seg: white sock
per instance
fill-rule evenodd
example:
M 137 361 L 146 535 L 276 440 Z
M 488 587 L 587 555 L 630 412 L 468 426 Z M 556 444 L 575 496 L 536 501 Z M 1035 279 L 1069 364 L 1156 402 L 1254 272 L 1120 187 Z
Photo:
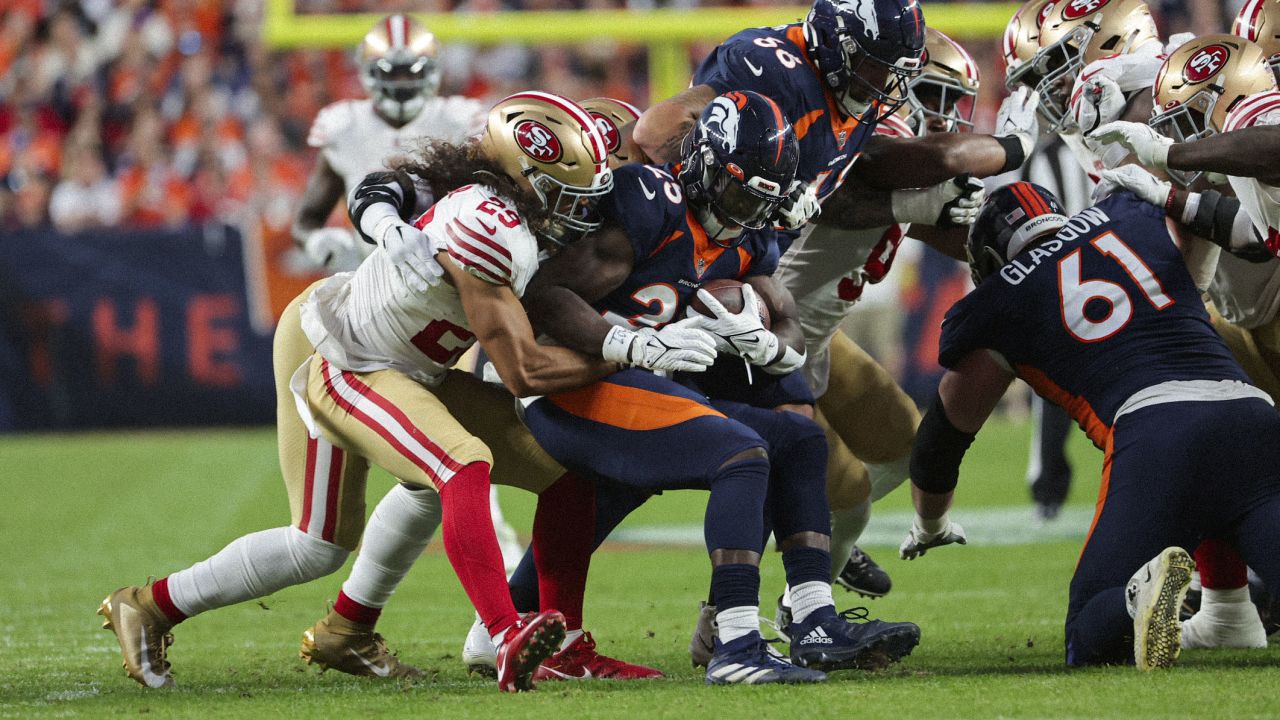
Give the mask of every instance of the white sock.
M 266 596 L 286 587 L 307 582 L 334 572 L 342 566 L 349 553 L 346 549 L 302 532 L 295 527 L 280 527 L 242 536 L 208 559 L 169 576 L 168 585 L 171 599 L 175 606 L 189 617 L 208 610 Z
M 784 592 L 782 595 L 782 601 L 783 605 L 789 608 L 792 606 L 791 586 L 787 585 L 784 588 Z
M 832 580 L 841 572 L 859 538 L 869 522 L 871 514 L 871 500 L 869 499 L 851 509 L 831 512 L 831 535 L 830 548 L 832 563 Z
M 823 607 L 834 607 L 831 584 L 818 581 L 809 581 L 801 584 L 791 589 L 791 605 L 794 622 L 802 622 L 814 611 Z
M 1234 615 L 1240 612 L 1239 608 L 1243 608 L 1251 612 L 1255 611 L 1250 598 L 1249 589 L 1247 585 L 1243 587 L 1230 589 L 1219 589 L 1203 588 L 1199 612 L 1211 617 L 1226 615 Z
M 367 525 L 350 575 L 342 587 L 343 593 L 362 605 L 374 608 L 384 608 L 396 588 L 428 545 L 441 520 L 441 507 L 439 494 L 429 489 L 410 489 L 398 483 L 376 506 Z
M 886 463 L 865 463 L 871 486 L 871 493 L 870 498 L 872 502 L 878 501 L 903 484 L 909 477 L 910 454 L 902 458 Z
M 560 650 L 564 650 L 584 634 L 582 628 L 577 630 L 572 630 L 566 631 L 565 637 L 560 646 Z
M 723 643 L 727 643 L 753 632 L 759 632 L 759 606 L 740 606 L 717 612 L 716 617 L 718 639 Z

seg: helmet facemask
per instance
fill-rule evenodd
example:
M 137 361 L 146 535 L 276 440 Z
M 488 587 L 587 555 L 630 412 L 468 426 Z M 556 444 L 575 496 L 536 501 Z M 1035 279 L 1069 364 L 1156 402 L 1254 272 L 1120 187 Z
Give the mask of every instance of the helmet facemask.
M 361 69 L 361 80 L 380 115 L 394 122 L 402 124 L 409 122 L 421 112 L 428 98 L 433 97 L 437 93 L 441 78 L 441 70 L 437 59 L 426 55 L 415 55 L 406 49 L 398 48 L 389 52 L 386 56 L 373 59 L 365 63 Z
M 972 118 L 977 92 L 965 87 L 957 80 L 924 73 L 911 82 L 908 91 L 908 124 L 919 137 L 928 133 L 928 120 L 934 118 L 942 120 L 946 126 L 943 132 L 971 131 L 973 127 Z
M 1084 51 L 1096 31 L 1096 26 L 1086 23 L 1073 29 L 1061 39 L 1049 46 L 1041 49 L 1021 70 L 1030 65 L 1029 71 L 1039 78 L 1034 86 L 1040 97 L 1038 110 L 1042 117 L 1050 123 L 1049 132 L 1060 132 L 1070 123 L 1069 100 L 1072 85 L 1084 66 Z M 1055 93 L 1061 86 L 1064 91 Z
M 586 188 L 567 184 L 547 173 L 528 168 L 527 181 L 550 215 L 550 222 L 538 235 L 557 246 L 564 246 L 575 242 L 602 225 L 602 219 L 596 208 L 599 199 L 611 191 L 613 187 L 612 174 L 606 171 L 597 187 Z
M 861 118 L 874 106 L 874 121 L 877 122 L 894 113 L 907 100 L 911 81 L 919 75 L 922 64 L 920 58 L 902 58 L 894 66 L 864 52 L 853 38 L 845 32 L 841 32 L 840 39 L 847 80 L 843 87 L 835 93 L 838 106 L 847 117 Z
M 1179 143 L 1191 142 L 1216 134 L 1215 130 L 1209 126 L 1207 119 L 1211 116 L 1219 98 L 1218 94 L 1210 88 L 1197 93 L 1186 102 L 1168 110 L 1159 112 L 1148 121 L 1148 125 L 1157 132 Z M 1167 171 L 1171 179 L 1185 187 L 1190 186 L 1201 175 L 1201 171 L 1185 171 L 1169 168 Z

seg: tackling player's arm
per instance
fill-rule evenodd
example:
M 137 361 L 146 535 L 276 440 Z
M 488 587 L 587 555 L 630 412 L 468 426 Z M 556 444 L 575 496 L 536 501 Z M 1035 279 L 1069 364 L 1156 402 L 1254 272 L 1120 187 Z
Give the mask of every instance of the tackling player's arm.
M 1231 176 L 1255 178 L 1266 184 L 1280 185 L 1280 169 L 1275 161 L 1280 155 L 1280 125 L 1264 125 L 1244 128 L 1230 132 L 1216 134 L 1188 143 L 1173 143 L 1168 150 L 1168 167 L 1173 170 L 1214 172 Z
M 581 387 L 616 371 L 618 365 L 562 347 L 541 345 L 537 342 L 524 307 L 509 286 L 490 283 L 465 271 L 452 261 L 444 251 L 436 255 L 452 284 L 456 287 L 469 323 L 481 346 L 489 357 L 506 387 L 518 397 L 552 394 Z
M 869 139 L 863 154 L 853 166 L 850 176 L 862 179 L 867 187 L 879 190 L 928 187 L 964 174 L 980 178 L 1011 171 L 1020 167 L 1025 159 L 1021 144 L 1015 137 L 974 134 L 934 133 L 914 138 L 895 138 L 876 136 Z
M 625 280 L 634 266 L 634 251 L 626 237 L 618 228 L 609 227 L 570 245 L 542 264 L 526 290 L 523 301 L 533 323 L 537 328 L 566 346 L 586 353 L 598 354 L 612 326 L 590 304 L 603 298 Z
M 632 130 L 632 138 L 637 146 L 655 163 L 675 163 L 680 161 L 682 143 L 704 109 L 719 93 L 709 85 L 701 84 L 689 88 L 676 95 L 649 108 L 637 120 Z
M 967 261 L 967 256 L 965 248 L 968 235 L 968 227 L 940 228 L 928 225 L 912 226 L 909 232 L 910 236 L 939 252 L 956 260 Z
M 296 245 L 304 247 L 308 234 L 323 227 L 338 200 L 343 196 L 345 190 L 342 178 L 335 172 L 321 153 L 318 157 L 307 183 L 298 211 L 291 229 L 291 235 Z

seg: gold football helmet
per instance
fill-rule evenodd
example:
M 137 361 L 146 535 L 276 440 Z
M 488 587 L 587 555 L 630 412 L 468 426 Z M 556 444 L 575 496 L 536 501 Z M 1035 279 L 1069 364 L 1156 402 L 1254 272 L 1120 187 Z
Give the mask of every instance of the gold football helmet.
M 1147 4 L 1142 0 L 1057 0 L 1043 21 L 1040 32 L 1040 49 L 1031 62 L 1040 79 L 1036 87 L 1040 95 L 1039 109 L 1043 117 L 1051 123 L 1053 131 L 1061 128 L 1067 116 L 1067 102 L 1075 79 L 1086 64 L 1107 56 L 1131 53 L 1151 41 L 1159 42 L 1159 35 Z
M 1149 125 L 1158 132 L 1179 142 L 1189 142 L 1221 132 L 1228 114 L 1233 107 L 1247 96 L 1275 88 L 1275 79 L 1265 62 L 1266 56 L 1261 47 L 1236 35 L 1218 34 L 1195 39 L 1184 44 L 1171 53 L 1159 70 L 1152 90 L 1154 109 Z M 1197 178 L 1200 173 L 1186 173 L 1170 169 L 1170 177 L 1187 186 Z
M 1002 42 L 1002 52 L 1006 67 L 1006 87 L 1012 92 L 1018 85 L 1024 84 L 1034 89 L 1040 80 L 1039 76 L 1033 73 L 1033 67 L 1030 62 L 1040 49 L 1040 26 L 1052 9 L 1054 0 L 1027 0 L 1015 13 L 1007 25 Z
M 635 162 L 639 162 L 644 159 L 635 145 L 622 136 L 620 128 L 637 120 L 642 111 L 625 101 L 606 97 L 597 97 L 584 100 L 580 104 L 595 120 L 597 127 L 605 141 L 609 156 L 609 166 L 613 168 Z
M 382 19 L 367 34 L 356 52 L 362 85 L 369 94 L 376 110 L 383 118 L 397 125 L 408 123 L 422 111 L 427 99 L 436 94 L 440 85 L 441 71 L 438 59 L 439 49 L 434 35 L 420 23 L 407 15 L 395 14 Z
M 1243 37 L 1259 45 L 1267 56 L 1267 62 L 1280 85 L 1280 0 L 1247 0 L 1234 21 L 1231 33 Z
M 565 244 L 598 227 L 601 222 L 595 212 L 595 202 L 613 188 L 612 174 L 608 167 L 608 146 L 592 116 L 580 106 L 561 96 L 539 91 L 527 91 L 508 96 L 491 109 L 480 142 L 482 152 L 501 166 L 506 174 L 534 192 L 551 212 L 553 225 L 542 235 L 557 244 Z
M 938 30 L 927 28 L 924 55 L 925 64 L 920 74 L 908 85 L 907 122 L 918 136 L 930 132 L 952 132 L 973 127 L 972 116 L 980 82 L 979 69 L 970 54 L 960 45 Z

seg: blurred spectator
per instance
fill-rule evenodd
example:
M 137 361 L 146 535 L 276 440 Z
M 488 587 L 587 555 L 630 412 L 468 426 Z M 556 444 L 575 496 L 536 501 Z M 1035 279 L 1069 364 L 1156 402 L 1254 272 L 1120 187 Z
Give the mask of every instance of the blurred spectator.
M 108 176 L 98 146 L 82 144 L 67 151 L 63 167 L 64 178 L 54 189 L 49 201 L 50 220 L 58 230 L 70 233 L 94 227 L 113 225 L 118 221 L 122 209 L 120 196 L 116 183 Z

